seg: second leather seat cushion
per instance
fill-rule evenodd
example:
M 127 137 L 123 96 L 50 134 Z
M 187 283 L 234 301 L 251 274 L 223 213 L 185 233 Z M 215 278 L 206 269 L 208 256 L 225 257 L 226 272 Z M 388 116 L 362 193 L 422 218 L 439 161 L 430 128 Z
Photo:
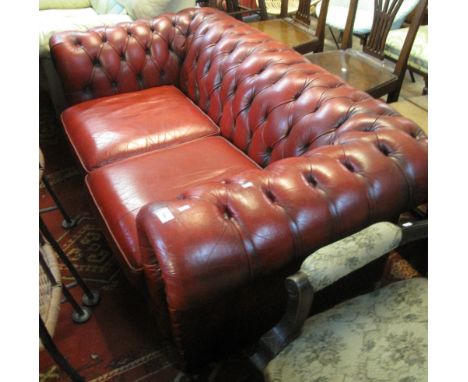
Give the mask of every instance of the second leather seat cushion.
M 155 150 L 189 141 L 198 138 L 218 134 L 219 128 L 193 102 L 174 86 L 162 86 L 144 90 L 91 100 L 69 108 L 62 114 L 62 121 L 69 139 L 83 167 L 87 172 L 102 166 L 137 154 Z
M 246 170 L 259 168 L 252 160 L 222 137 L 217 136 L 204 138 L 169 148 L 148 153 L 127 159 L 95 170 L 87 175 L 86 180 L 89 191 L 110 235 L 117 245 L 121 263 L 126 269 L 128 275 L 137 277 L 142 270 L 136 228 L 136 217 L 141 207 L 151 202 L 172 200 L 188 188 L 211 181 L 218 181 Z

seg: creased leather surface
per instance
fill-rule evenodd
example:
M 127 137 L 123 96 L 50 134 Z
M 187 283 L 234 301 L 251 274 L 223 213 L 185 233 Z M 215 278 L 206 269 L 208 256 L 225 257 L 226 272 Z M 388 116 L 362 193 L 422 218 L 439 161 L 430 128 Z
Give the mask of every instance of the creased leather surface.
M 69 140 L 75 151 L 84 169 L 88 172 L 92 170 L 103 166 L 135 155 L 176 145 L 202 137 L 219 134 L 219 128 L 188 98 L 178 89 L 173 86 L 160 86 L 139 91 L 91 100 L 70 107 L 62 113 L 62 123 Z
M 86 183 L 94 202 L 99 208 L 100 214 L 119 249 L 117 256 L 121 257 L 122 262 L 134 273 L 141 273 L 143 267 L 141 262 L 139 245 L 137 237 L 135 217 L 142 206 L 154 200 L 170 200 L 175 198 L 184 190 L 192 186 L 224 178 L 257 167 L 254 162 L 247 157 L 240 155 L 237 149 L 224 139 L 218 136 L 200 139 L 141 155 L 91 171 L 86 178 Z M 212 160 L 211 155 L 217 156 L 218 160 Z
M 399 212 L 424 201 L 427 190 L 421 175 L 428 170 L 422 165 L 415 167 L 402 164 L 401 156 L 405 155 L 397 149 L 389 155 L 376 143 L 352 141 L 342 145 L 326 146 L 308 153 L 306 157 L 285 159 L 274 163 L 264 170 L 247 171 L 220 182 L 208 183 L 185 191 L 178 200 L 145 206 L 139 215 L 139 223 L 151 242 L 165 281 L 168 305 L 177 310 L 188 310 L 199 304 L 221 296 L 227 291 L 234 289 L 282 268 L 296 259 L 302 259 L 317 248 L 377 221 L 398 217 Z M 161 222 L 156 213 L 162 208 L 168 208 L 175 218 L 168 222 Z M 407 152 L 416 149 L 418 155 L 423 154 L 418 148 L 418 143 L 411 138 Z M 143 263 L 151 264 L 155 259 L 142 259 Z M 183 205 L 191 207 L 181 212 L 178 208 Z

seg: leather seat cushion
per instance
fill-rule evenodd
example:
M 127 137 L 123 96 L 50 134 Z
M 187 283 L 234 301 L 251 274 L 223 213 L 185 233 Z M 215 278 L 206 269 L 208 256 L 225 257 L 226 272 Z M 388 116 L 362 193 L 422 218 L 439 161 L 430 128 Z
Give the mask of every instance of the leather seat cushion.
M 219 129 L 210 118 L 203 113 L 193 102 L 174 86 L 161 86 L 144 90 L 100 98 L 78 104 L 65 110 L 62 116 L 63 125 L 70 141 L 83 167 L 88 172 L 104 165 L 138 154 L 171 146 L 203 137 L 218 134 Z
M 211 181 L 218 181 L 246 170 L 259 168 L 252 160 L 222 137 L 217 136 L 204 138 L 176 146 L 140 155 L 94 170 L 86 176 L 86 183 L 92 198 L 111 237 L 116 244 L 119 257 L 127 272 L 131 274 L 141 273 L 142 269 L 136 230 L 136 216 L 141 208 L 150 202 L 171 200 L 175 198 L 188 188 Z

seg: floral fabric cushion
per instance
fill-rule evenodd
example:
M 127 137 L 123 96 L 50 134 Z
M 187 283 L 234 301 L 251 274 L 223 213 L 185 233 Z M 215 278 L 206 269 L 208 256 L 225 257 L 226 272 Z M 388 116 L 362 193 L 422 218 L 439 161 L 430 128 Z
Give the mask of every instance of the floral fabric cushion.
M 346 382 L 350 381 L 371 382 L 412 382 L 427 381 L 427 279 L 415 278 L 398 282 L 373 292 L 342 303 L 327 311 L 313 316 L 306 321 L 301 335 L 284 349 L 277 357 L 270 362 L 265 371 L 265 380 L 272 382 L 284 381 L 291 382 L 307 381 L 314 382 Z
M 410 55 L 408 62 L 408 66 L 419 70 L 424 73 L 428 73 L 428 52 L 427 48 L 428 42 L 428 26 L 424 25 L 419 27 Z M 409 28 L 401 29 L 390 31 L 386 42 L 385 51 L 385 55 L 397 61 Z
M 104 14 L 100 15 L 96 13 L 94 9 L 90 8 L 82 9 L 55 9 L 40 11 L 38 16 L 39 24 L 39 51 L 40 57 L 47 57 L 49 54 L 49 39 L 53 34 L 61 31 L 76 30 L 84 31 L 90 28 L 101 26 L 111 26 L 121 22 L 129 22 L 133 20 L 127 14 Z
M 125 7 L 120 4 L 119 4 L 117 0 L 90 0 L 92 8 L 96 11 L 97 14 L 125 14 L 127 13 Z
M 164 13 L 177 12 L 183 9 L 193 7 L 195 6 L 195 0 L 117 0 L 120 5 L 124 6 L 128 14 L 134 19 L 141 19 L 139 18 L 149 19 Z
M 320 290 L 352 272 L 360 268 L 383 255 L 398 247 L 402 237 L 401 228 L 391 223 L 385 222 L 381 222 L 372 225 L 365 229 L 355 234 L 336 242 L 321 248 L 309 256 L 303 263 L 301 267 L 301 271 L 307 274 L 309 280 L 315 291 Z
M 91 6 L 90 0 L 39 0 L 39 10 L 50 9 L 71 9 L 86 8 Z

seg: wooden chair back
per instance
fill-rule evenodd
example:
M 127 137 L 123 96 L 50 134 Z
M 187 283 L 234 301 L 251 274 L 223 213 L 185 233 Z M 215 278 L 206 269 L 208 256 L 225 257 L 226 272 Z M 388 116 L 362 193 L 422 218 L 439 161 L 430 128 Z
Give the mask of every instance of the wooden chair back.
M 323 47 L 325 38 L 326 20 L 328 12 L 329 4 L 329 0 L 322 0 L 322 2 L 320 12 L 318 19 L 316 31 L 316 35 L 319 39 L 322 45 L 322 49 L 323 51 Z M 309 2 L 309 24 L 310 22 L 310 0 Z M 315 3 L 318 4 L 317 0 Z
M 308 25 L 310 25 L 311 17 L 310 19 L 310 14 L 311 0 L 300 0 L 299 3 L 297 12 L 294 14 L 294 18 L 298 21 L 302 22 Z M 286 8 L 287 10 L 287 6 L 288 0 L 286 0 L 281 3 L 286 4 Z
M 322 0 L 322 5 L 317 24 L 312 28 L 310 24 L 311 20 L 310 10 L 312 1 L 316 4 L 318 0 L 299 0 L 296 4 L 298 8 L 292 7 L 288 7 L 289 3 L 288 0 L 282 0 L 279 17 L 273 17 L 269 20 L 253 22 L 250 25 L 277 40 L 282 42 L 291 47 L 301 54 L 312 52 L 319 52 L 323 51 L 325 36 L 325 31 L 329 0 Z M 281 4 L 275 3 L 276 6 L 274 14 L 278 15 L 277 6 Z M 266 4 L 266 0 L 258 0 L 258 3 L 262 2 Z
M 363 51 L 368 54 L 380 59 L 384 59 L 384 50 L 387 37 L 397 13 L 402 5 L 403 0 L 374 0 L 374 11 L 373 24 L 365 45 L 363 47 Z
M 383 60 L 385 44 L 394 19 L 403 1 L 404 0 L 375 0 L 375 6 L 373 23 L 370 34 L 366 42 L 363 47 L 363 52 L 379 59 Z M 415 9 L 408 32 L 393 71 L 393 74 L 398 78 L 392 86 L 393 90 L 389 90 L 389 85 L 382 85 L 379 89 L 375 89 L 373 96 L 381 96 L 382 89 L 387 89 L 388 97 L 386 102 L 393 102 L 397 100 L 405 75 L 411 50 L 420 24 L 424 18 L 427 10 L 428 0 L 420 0 Z M 353 28 L 357 10 L 358 0 L 351 0 L 343 37 L 341 49 L 345 50 L 352 47 Z
M 307 27 L 310 26 L 311 20 L 311 8 L 312 0 L 299 0 L 298 11 L 294 14 L 293 19 L 296 21 L 306 25 Z M 322 4 L 318 20 L 316 31 L 316 36 L 321 40 L 319 41 L 324 41 L 325 34 L 326 20 L 327 14 L 328 12 L 329 0 L 322 0 Z M 281 0 L 281 17 L 283 18 L 288 16 L 288 0 Z M 319 2 L 315 0 L 313 1 L 316 5 Z
M 242 15 L 252 13 L 258 13 L 261 20 L 267 20 L 267 13 L 265 4 L 265 0 L 257 0 L 258 8 L 252 8 L 240 5 L 238 0 L 208 0 L 208 6 L 211 7 L 221 9 L 225 11 L 232 16 L 242 20 Z
M 322 1 L 322 6 L 319 18 L 326 18 L 326 16 L 328 9 L 329 0 L 299 0 L 298 1 L 298 8 L 293 17 L 297 21 L 301 22 L 307 25 L 310 25 L 311 19 L 311 6 L 316 4 L 321 1 Z M 280 17 L 283 18 L 287 17 L 289 13 L 289 0 L 266 0 L 267 6 L 267 10 L 270 2 L 276 7 L 276 3 L 281 2 L 281 10 Z M 324 27 L 326 20 L 323 20 Z M 323 7 L 326 10 L 322 11 Z M 297 0 L 292 0 L 296 2 Z
M 363 51 L 372 56 L 382 60 L 384 56 L 385 43 L 394 20 L 404 0 L 374 0 L 375 5 L 373 23 L 371 30 L 366 42 L 363 47 Z M 398 75 L 406 70 L 407 63 L 417 31 L 424 17 L 427 6 L 428 0 L 420 0 L 414 11 L 414 15 L 411 22 L 408 32 L 398 60 L 396 64 L 394 73 Z M 357 10 L 358 0 L 351 0 L 342 42 L 342 49 L 347 49 L 352 47 L 353 28 Z

